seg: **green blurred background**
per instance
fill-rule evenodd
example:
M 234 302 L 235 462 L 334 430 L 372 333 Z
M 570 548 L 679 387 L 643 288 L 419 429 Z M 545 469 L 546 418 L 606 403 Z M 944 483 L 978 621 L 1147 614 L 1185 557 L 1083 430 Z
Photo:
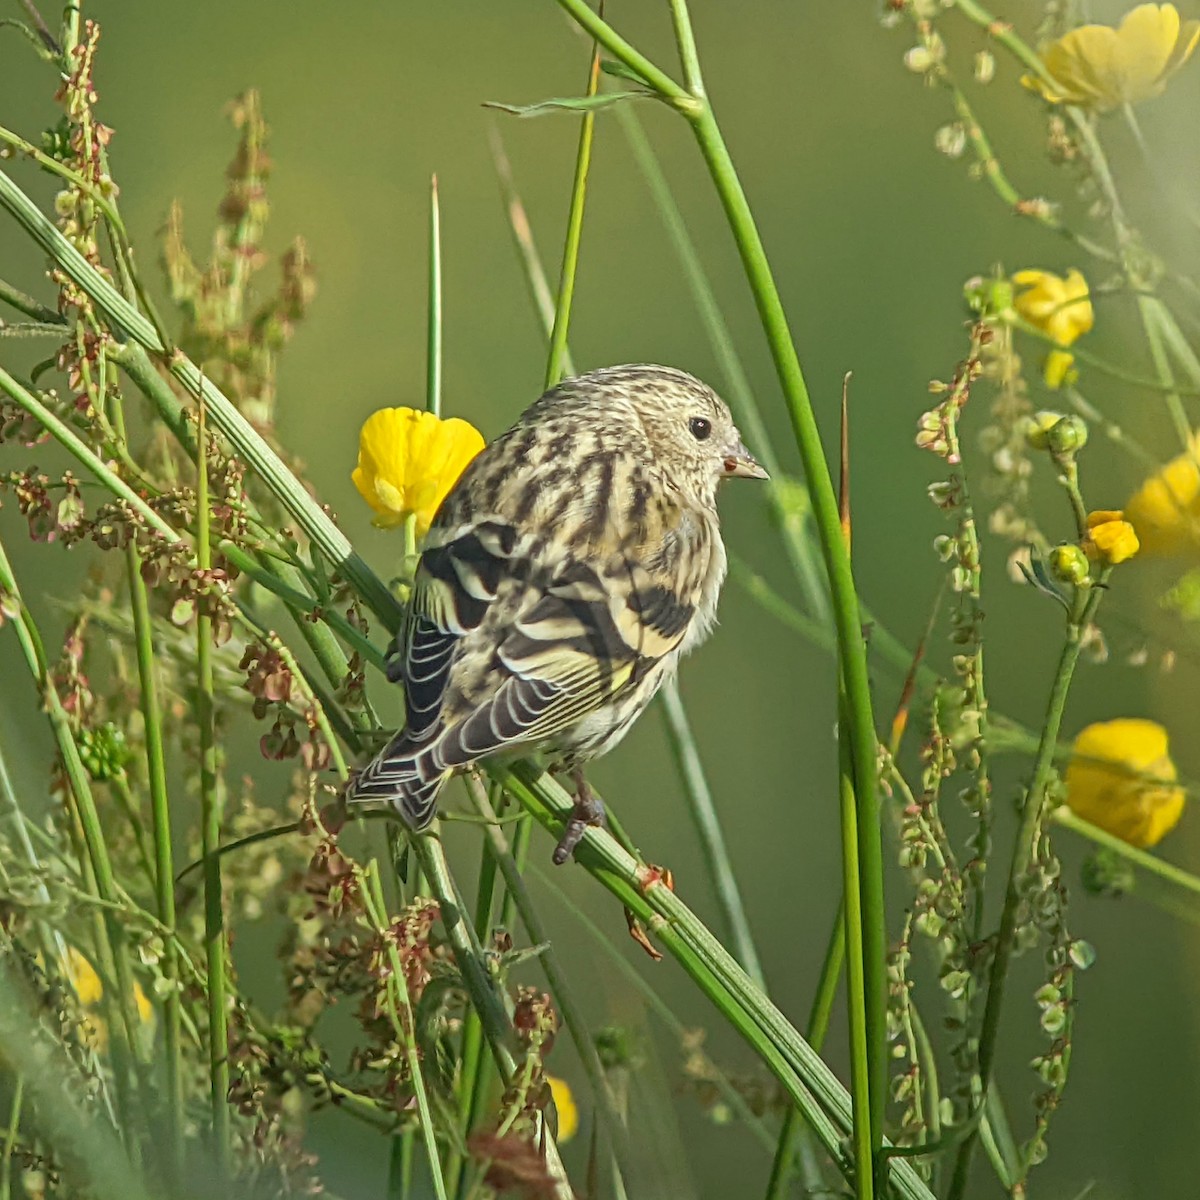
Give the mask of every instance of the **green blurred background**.
M 105 31 L 96 79 L 126 220 L 146 268 L 171 199 L 181 199 L 193 252 L 205 253 L 234 138 L 221 109 L 248 85 L 261 89 L 275 165 L 268 250 L 302 232 L 315 263 L 320 292 L 280 371 L 279 431 L 366 557 L 385 575 L 394 571 L 398 535 L 376 531 L 350 483 L 360 423 L 374 408 L 423 400 L 427 192 L 431 172 L 440 178 L 444 243 L 446 408 L 495 435 L 540 391 L 545 352 L 510 238 L 486 141 L 490 122 L 501 127 L 541 252 L 556 275 L 578 128 L 573 116 L 521 121 L 482 109 L 487 99 L 523 103 L 581 91 L 588 51 L 552 3 L 328 4 L 98 0 L 84 9 Z M 877 3 L 696 0 L 694 16 L 709 89 L 768 247 L 829 446 L 844 372 L 851 370 L 855 555 L 863 597 L 900 639 L 915 644 L 940 578 L 930 542 L 942 525 L 923 491 L 941 465 L 912 446 L 930 378 L 948 378 L 966 346 L 961 282 L 992 267 L 1093 268 L 1066 242 L 1009 214 L 991 191 L 933 148 L 934 131 L 951 118 L 948 99 L 903 68 L 911 33 L 881 28 Z M 731 582 L 718 634 L 681 677 L 775 999 L 798 1024 L 805 1019 L 839 886 L 831 659 L 776 623 Z M 1200 1109 L 1196 928 L 1137 901 L 1093 900 L 1073 886 L 1073 931 L 1097 945 L 1098 964 L 1081 980 L 1071 1083 L 1034 1190 L 1055 1197 L 1193 1196 Z M 684 366 L 721 388 L 723 382 L 657 213 L 615 121 L 600 115 L 571 340 L 578 366 L 648 360 Z M 1169 677 L 1155 669 L 1163 644 L 1152 640 L 1149 668 L 1125 665 L 1148 631 L 1175 644 L 1177 631 L 1156 611 L 1167 569 L 1139 563 L 1120 571 L 1109 611 L 1110 662 L 1082 668 L 1066 730 L 1115 715 L 1154 716 L 1169 726 L 1183 774 L 1197 778 L 1195 664 L 1185 653 Z M 784 462 L 796 466 L 782 402 L 727 227 L 686 127 L 649 102 L 639 108 L 703 254 Z M 681 892 L 711 924 L 719 922 L 656 712 L 593 775 L 650 859 L 672 866 Z M 1197 190 L 1200 71 L 1194 64 L 1139 115 L 1166 182 L 1147 176 L 1119 123 L 1111 126 L 1115 160 L 1133 212 L 1180 269 L 1195 271 L 1195 227 L 1168 196 Z M 714 1129 L 693 1097 L 680 1095 L 678 1049 L 660 1035 L 642 1103 L 669 1101 L 676 1115 L 654 1134 L 668 1168 L 641 1196 L 757 1196 L 770 1165 L 744 1131 Z M 987 542 L 988 686 L 993 707 L 1036 729 L 1059 645 L 1061 620 L 1055 607 L 1006 579 L 1003 544 Z M 1072 215 L 1087 208 L 1044 155 L 1041 109 L 1002 57 L 994 83 L 971 91 L 1000 157 L 1023 194 L 1064 198 Z M 535 877 L 534 886 L 594 1020 L 644 1024 L 642 1005 Z M 50 746 L 10 637 L 0 637 L 0 735 L 25 787 L 43 788 Z M 33 138 L 56 119 L 52 78 L 12 30 L 0 30 L 0 122 Z M 1020 1135 L 1029 1129 L 1038 962 L 1021 961 L 1009 996 L 1000 1076 Z M 313 1137 L 332 1190 L 351 1196 L 380 1192 L 386 1165 L 383 1143 L 335 1113 L 317 1121 Z M 0 521 L 29 598 L 54 636 L 62 621 L 45 600 L 85 568 L 84 555 L 25 545 L 21 517 L 6 503 Z M 729 544 L 794 598 L 760 491 L 739 485 L 724 498 Z M 1088 378 L 1088 395 L 1165 456 L 1170 445 L 1158 403 Z M 1125 301 L 1100 299 L 1090 349 L 1146 374 Z M 665 6 L 611 2 L 609 19 L 662 63 L 673 64 Z M 1102 443 L 1086 453 L 1086 493 L 1095 507 L 1119 507 L 1139 473 Z M 653 965 L 631 946 L 630 959 L 690 1025 L 710 1022 L 709 1009 L 671 962 Z M 46 298 L 41 263 L 7 222 L 0 224 L 0 275 Z M 621 912 L 576 868 L 553 875 L 624 946 Z M 716 1026 L 706 1049 L 732 1071 L 754 1069 L 734 1035 Z M 1007 822 L 1024 764 L 1005 757 L 995 771 L 998 814 Z M 1200 836 L 1188 818 L 1163 851 L 1179 863 L 1200 865 Z M 1050 487 L 1039 488 L 1044 526 L 1067 533 L 1066 509 Z M 53 451 L 3 447 L 0 467 L 56 463 Z M 951 55 L 964 68 L 983 36 L 958 20 Z M 466 872 L 477 857 L 477 834 L 453 831 L 450 852 Z M 880 674 L 875 687 L 882 719 L 895 709 L 898 681 Z M 18 176 L 48 208 L 54 184 L 24 167 Z M 1002 15 L 1030 27 L 1041 6 L 1009 2 Z M 564 1038 L 550 1066 L 581 1082 Z M 266 997 L 278 995 L 277 972 L 245 976 Z M 1082 849 L 1060 836 L 1073 885 Z M 844 1070 L 840 1016 L 828 1052 Z M 537 839 L 534 859 L 549 870 L 549 839 Z M 1095 3 L 1094 15 L 1112 20 L 1123 7 Z M 898 915 L 905 885 L 894 875 L 890 891 Z M 1000 1194 L 981 1173 L 975 1195 Z

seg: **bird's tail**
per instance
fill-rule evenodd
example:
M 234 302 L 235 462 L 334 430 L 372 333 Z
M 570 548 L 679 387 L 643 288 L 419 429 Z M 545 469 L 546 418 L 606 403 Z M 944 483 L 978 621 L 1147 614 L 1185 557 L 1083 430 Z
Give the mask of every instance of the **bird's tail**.
M 404 733 L 400 733 L 351 781 L 345 796 L 347 803 L 381 802 L 391 804 L 410 828 L 418 831 L 426 827 L 434 816 L 438 791 L 453 771 L 436 761 L 428 745 L 420 747 L 409 741 Z

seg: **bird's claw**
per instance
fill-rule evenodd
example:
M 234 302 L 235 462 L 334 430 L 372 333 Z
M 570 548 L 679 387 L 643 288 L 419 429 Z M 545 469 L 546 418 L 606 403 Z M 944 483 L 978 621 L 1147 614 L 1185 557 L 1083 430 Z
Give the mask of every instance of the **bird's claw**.
M 595 795 L 581 773 L 575 775 L 576 793 L 574 808 L 553 854 L 554 865 L 563 865 L 572 855 L 588 828 L 605 826 L 605 812 L 603 804 Z

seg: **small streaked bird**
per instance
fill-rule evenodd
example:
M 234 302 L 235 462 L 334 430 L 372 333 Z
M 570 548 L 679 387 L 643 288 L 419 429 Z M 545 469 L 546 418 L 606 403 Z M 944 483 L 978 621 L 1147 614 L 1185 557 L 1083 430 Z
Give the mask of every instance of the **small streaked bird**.
M 593 371 L 553 387 L 471 462 L 437 513 L 420 555 L 410 605 L 389 664 L 388 678 L 405 686 L 406 726 L 351 782 L 347 800 L 389 802 L 414 830 L 432 820 L 439 788 L 453 773 L 487 758 L 538 753 L 575 780 L 577 805 L 553 859 L 565 862 L 589 825 L 601 823 L 604 813 L 582 777 L 583 764 L 615 747 L 685 655 L 710 634 L 727 565 L 716 505 L 718 485 L 728 477 L 767 478 L 743 444 L 727 407 L 710 388 L 684 371 L 655 365 L 624 365 Z

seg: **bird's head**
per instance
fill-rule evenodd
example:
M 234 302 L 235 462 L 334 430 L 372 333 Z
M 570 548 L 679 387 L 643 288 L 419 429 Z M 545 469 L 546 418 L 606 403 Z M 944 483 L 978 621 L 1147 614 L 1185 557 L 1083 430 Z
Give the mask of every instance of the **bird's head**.
M 610 368 L 595 375 L 605 377 L 604 386 L 618 387 L 636 412 L 657 464 L 671 483 L 695 501 L 714 507 L 718 483 L 727 478 L 768 479 L 767 473 L 746 448 L 726 404 L 707 385 L 679 369 L 641 364 Z

